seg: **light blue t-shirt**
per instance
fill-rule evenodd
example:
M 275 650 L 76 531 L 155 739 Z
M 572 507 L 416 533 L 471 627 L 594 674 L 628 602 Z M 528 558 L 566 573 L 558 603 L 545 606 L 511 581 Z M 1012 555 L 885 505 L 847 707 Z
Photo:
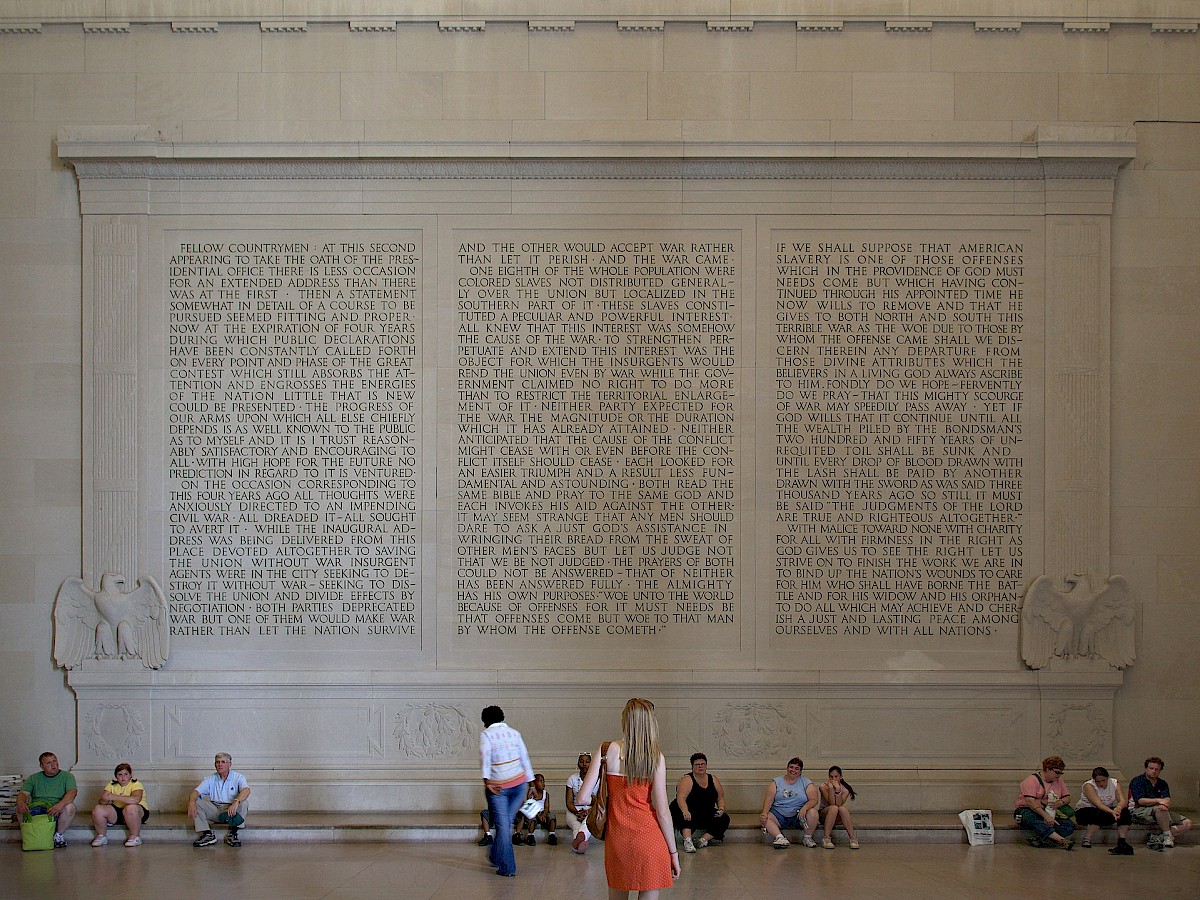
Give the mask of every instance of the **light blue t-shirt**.
M 224 781 L 215 773 L 211 774 L 200 783 L 195 790 L 201 798 L 206 798 L 214 803 L 225 804 L 230 803 L 247 784 L 245 777 L 241 773 L 231 770 Z
M 782 817 L 795 817 L 807 801 L 807 788 L 814 783 L 802 774 L 795 784 L 788 784 L 785 776 L 780 775 L 773 779 L 775 786 L 775 795 L 770 811 L 778 819 Z

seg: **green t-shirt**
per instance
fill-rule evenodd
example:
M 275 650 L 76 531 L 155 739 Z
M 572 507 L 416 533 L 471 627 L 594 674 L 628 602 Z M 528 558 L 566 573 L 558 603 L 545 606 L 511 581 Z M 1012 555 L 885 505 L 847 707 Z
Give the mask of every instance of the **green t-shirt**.
M 47 777 L 43 772 L 39 771 L 29 776 L 22 785 L 21 790 L 31 795 L 31 806 L 42 805 L 51 806 L 59 802 L 68 791 L 77 789 L 76 781 L 72 773 L 61 770 L 53 777 Z

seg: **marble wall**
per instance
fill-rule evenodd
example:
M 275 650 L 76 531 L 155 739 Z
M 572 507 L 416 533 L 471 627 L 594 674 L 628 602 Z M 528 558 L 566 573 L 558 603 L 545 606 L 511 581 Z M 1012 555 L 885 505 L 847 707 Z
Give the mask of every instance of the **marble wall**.
M 999 806 L 1026 757 L 1065 748 L 1133 771 L 1149 751 L 1167 757 L 1173 783 L 1194 795 L 1197 772 L 1187 769 L 1196 686 L 1188 676 L 1197 494 L 1190 311 L 1195 285 L 1195 127 L 1155 120 L 1195 117 L 1197 34 L 1176 8 L 1133 22 L 1114 4 L 1111 20 L 1010 21 L 955 22 L 865 13 L 836 24 L 779 9 L 764 17 L 707 13 L 626 23 L 450 13 L 396 26 L 325 20 L 209 22 L 191 9 L 172 23 L 130 6 L 129 22 L 6 19 L 0 38 L 0 143 L 8 150 L 0 192 L 5 329 L 3 495 L 7 715 L 22 727 L 7 730 L 0 756 L 11 771 L 25 770 L 44 746 L 99 772 L 115 752 L 165 771 L 205 764 L 223 693 L 245 693 L 259 742 L 236 738 L 232 749 L 265 784 L 270 806 L 301 809 L 322 765 L 367 766 L 374 773 L 343 785 L 356 804 L 416 808 L 469 805 L 475 707 L 497 699 L 554 759 L 599 736 L 544 711 L 566 703 L 602 720 L 634 691 L 661 698 L 676 764 L 699 742 L 718 755 L 747 808 L 774 754 L 865 768 L 879 808 L 904 805 L 904 784 L 921 783 L 923 806 L 948 809 L 980 795 Z M 396 309 L 393 322 L 441 335 L 466 357 L 473 312 L 446 289 L 477 265 L 546 266 L 531 255 L 569 241 L 596 266 L 613 242 L 594 222 L 617 223 L 619 239 L 655 255 L 709 241 L 725 266 L 739 307 L 725 319 L 739 348 L 731 392 L 744 399 L 733 469 L 775 467 L 778 445 L 755 446 L 768 392 L 801 390 L 754 360 L 787 343 L 746 310 L 790 299 L 764 287 L 783 276 L 774 246 L 894 242 L 898 216 L 920 217 L 918 244 L 996 243 L 996 202 L 1026 235 L 1033 316 L 1060 330 L 1078 323 L 1053 298 L 1111 293 L 1112 402 L 1078 423 L 1054 390 L 1023 424 L 1052 451 L 1022 489 L 1072 469 L 1069 448 L 1111 439 L 1111 475 L 1056 482 L 1021 526 L 1033 548 L 1021 576 L 1082 570 L 1127 575 L 1138 602 L 1138 661 L 1119 690 L 1109 674 L 1063 676 L 1030 674 L 1015 657 L 1016 627 L 1009 621 L 982 648 L 1000 659 L 982 679 L 951 655 L 928 654 L 875 632 L 870 651 L 851 663 L 764 627 L 778 609 L 779 554 L 747 547 L 747 536 L 785 545 L 786 520 L 764 530 L 745 521 L 782 501 L 770 481 L 731 478 L 741 520 L 734 532 L 740 594 L 735 621 L 704 623 L 715 654 L 697 665 L 671 661 L 671 647 L 640 634 L 611 638 L 625 672 L 607 673 L 599 642 L 534 635 L 472 637 L 445 613 L 461 601 L 453 556 L 458 524 L 478 523 L 473 510 L 450 516 L 447 497 L 498 507 L 496 462 L 485 465 L 488 496 L 470 498 L 434 460 L 489 452 L 461 416 L 497 414 L 505 386 L 483 387 L 477 411 L 450 402 L 462 373 L 457 362 L 342 391 L 385 391 L 397 441 L 435 415 L 438 430 L 419 447 L 421 500 L 396 498 L 430 533 L 392 541 L 385 589 L 427 598 L 380 648 L 336 672 L 325 642 L 297 665 L 313 635 L 236 635 L 218 651 L 200 635 L 177 634 L 170 664 L 154 677 L 95 669 L 65 677 L 50 663 L 50 604 L 61 579 L 131 564 L 161 578 L 182 604 L 187 543 L 170 544 L 171 491 L 202 520 L 200 486 L 186 487 L 193 456 L 170 448 L 169 403 L 206 404 L 200 378 L 170 383 L 170 336 L 187 337 L 185 309 L 122 314 L 118 305 L 168 293 L 172 256 L 205 256 L 199 244 L 272 243 L 285 231 L 304 244 L 346 243 L 360 267 L 371 243 L 407 260 L 425 293 L 423 311 Z M 854 141 L 890 157 L 986 157 L 1033 141 L 1052 155 L 1055 123 L 1097 126 L 1063 133 L 1101 147 L 1137 121 L 1136 156 L 1117 176 L 1108 238 L 1112 182 L 1039 181 L 1032 201 L 990 179 L 942 182 L 916 199 L 910 173 L 860 192 L 835 181 L 814 198 L 786 179 L 754 195 L 720 196 L 730 170 L 681 192 L 675 177 L 644 180 L 545 178 L 528 193 L 502 178 L 455 211 L 453 173 L 362 192 L 360 171 L 282 191 L 236 172 L 238 156 L 627 158 L 730 157 L 845 156 Z M 147 156 L 181 156 L 171 186 L 106 176 L 102 191 L 56 156 L 55 139 L 115 159 L 131 144 Z M 87 455 L 96 404 L 129 396 L 130 378 L 141 388 L 134 444 Z M 1033 385 L 1075 383 L 1079 362 L 1053 348 L 1029 355 Z M 305 710 L 323 708 L 322 729 L 346 743 L 315 754 L 298 747 Z M 946 697 L 978 719 L 969 730 L 941 727 L 932 707 Z M 187 171 L 187 156 L 221 158 L 229 183 Z M 1089 264 L 1044 272 L 1045 257 L 1083 246 Z M 82 372 L 98 365 L 113 386 L 81 403 Z M 1049 208 L 1079 216 L 1083 233 L 1063 232 Z M 1110 329 L 1104 306 L 1090 351 L 1102 351 Z M 511 260 L 470 261 L 477 244 L 507 254 Z M 888 709 L 892 718 L 873 747 L 862 745 Z M 581 701 L 575 667 L 599 686 Z M 195 272 L 179 275 L 179 292 L 202 290 Z M 97 324 L 134 320 L 132 331 L 86 329 Z M 272 590 L 321 591 L 322 571 L 311 582 Z M 491 514 L 480 533 L 493 543 L 502 537 Z M 81 238 L 79 188 L 92 221 Z M 727 464 L 715 462 L 698 476 L 715 482 Z M 748 726 L 761 735 L 752 748 L 737 742 Z M 939 737 L 946 752 L 932 753 L 920 734 Z M 986 777 L 961 774 L 985 759 Z M 1053 538 L 1083 521 L 1071 541 Z

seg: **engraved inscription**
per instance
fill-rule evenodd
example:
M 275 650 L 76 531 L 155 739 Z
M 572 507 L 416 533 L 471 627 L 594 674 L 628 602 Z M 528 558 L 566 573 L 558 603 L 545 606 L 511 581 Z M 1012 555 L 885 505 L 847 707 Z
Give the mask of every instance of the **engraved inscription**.
M 737 647 L 740 614 L 735 599 L 739 502 L 735 470 L 740 348 L 740 235 L 727 231 L 575 232 L 464 231 L 455 234 L 454 261 L 457 307 L 455 538 L 452 564 L 456 584 L 455 637 L 462 649 L 494 647 L 507 638 L 551 638 L 555 647 L 594 647 L 616 642 L 628 647 L 689 649 L 700 637 L 710 650 Z
M 167 535 L 173 636 L 217 638 L 236 646 L 348 649 L 415 648 L 420 638 L 417 586 L 417 319 L 421 264 L 418 234 L 342 232 L 284 238 L 247 233 L 179 235 L 165 248 L 169 364 L 167 390 Z
M 1021 236 L 981 234 L 898 236 L 857 232 L 821 235 L 779 230 L 772 235 L 776 353 L 774 418 L 776 587 L 772 639 L 777 648 L 843 646 L 896 649 L 942 646 L 947 638 L 989 647 L 1015 639 L 1024 565 L 1026 434 L 1026 248 Z

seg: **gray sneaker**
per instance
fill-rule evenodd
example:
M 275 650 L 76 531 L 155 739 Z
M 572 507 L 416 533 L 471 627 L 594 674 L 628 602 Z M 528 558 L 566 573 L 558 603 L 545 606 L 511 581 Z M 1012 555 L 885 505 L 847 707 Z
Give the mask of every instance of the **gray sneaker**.
M 808 848 L 815 848 L 817 845 L 813 837 L 806 834 L 803 838 L 803 845 Z
M 193 846 L 197 848 L 211 846 L 216 844 L 218 839 L 212 831 L 208 830 L 200 834 L 198 838 L 193 842 Z

